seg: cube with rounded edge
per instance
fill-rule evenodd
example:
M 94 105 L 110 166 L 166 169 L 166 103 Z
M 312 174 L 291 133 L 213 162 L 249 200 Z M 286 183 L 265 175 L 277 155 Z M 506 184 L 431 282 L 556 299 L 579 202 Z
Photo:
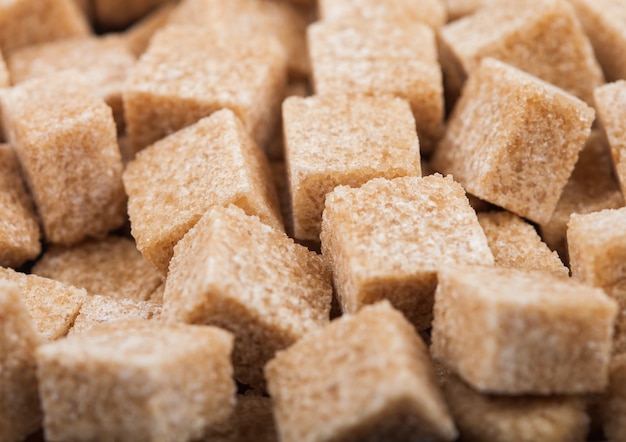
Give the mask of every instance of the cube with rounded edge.
M 408 317 L 418 330 L 429 329 L 432 317 L 433 296 L 437 283 L 437 272 L 440 266 L 448 263 L 494 265 L 494 259 L 482 230 L 461 186 L 451 178 L 434 175 L 426 177 L 405 177 L 392 180 L 374 179 L 357 189 L 341 185 L 327 196 L 323 217 L 321 238 L 324 257 L 332 264 L 335 286 L 342 309 L 345 313 L 354 313 L 364 306 L 386 298 Z
M 127 321 L 101 325 L 83 334 L 76 334 L 63 340 L 41 346 L 36 352 L 39 387 L 44 415 L 44 430 L 47 439 L 105 441 L 118 440 L 183 441 L 198 438 L 213 424 L 221 423 L 228 418 L 235 404 L 235 384 L 232 378 L 232 366 L 230 360 L 233 338 L 229 332 L 213 327 L 172 324 L 167 325 L 149 321 Z
M 488 57 L 474 70 L 463 91 L 463 95 L 452 112 L 445 135 L 435 153 L 433 164 L 439 172 L 452 174 L 471 194 L 540 224 L 548 222 L 573 170 L 578 157 L 590 133 L 595 113 L 586 103 L 563 91 L 511 66 Z
M 482 392 L 505 394 L 576 394 L 590 392 L 600 392 L 607 386 L 614 323 L 618 305 L 601 290 L 543 272 L 528 272 L 498 267 L 446 266 L 439 271 L 435 301 L 431 351 L 434 357 L 446 364 L 474 388 Z
M 374 97 L 337 95 L 339 96 L 290 97 L 283 104 L 285 151 L 291 196 L 295 238 L 318 241 L 326 194 L 339 185 L 360 186 L 372 178 L 381 177 L 390 179 L 402 176 L 421 176 L 420 147 L 412 114 L 409 105 L 405 100 L 388 96 Z

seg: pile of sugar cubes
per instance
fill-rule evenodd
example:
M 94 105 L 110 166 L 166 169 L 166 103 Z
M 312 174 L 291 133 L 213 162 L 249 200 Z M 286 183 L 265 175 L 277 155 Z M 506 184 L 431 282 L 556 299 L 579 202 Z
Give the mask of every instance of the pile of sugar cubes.
M 1 0 L 0 5 L 0 323 L 0 441 L 184 441 L 247 442 L 444 441 L 527 442 L 626 441 L 626 9 L 625 0 Z

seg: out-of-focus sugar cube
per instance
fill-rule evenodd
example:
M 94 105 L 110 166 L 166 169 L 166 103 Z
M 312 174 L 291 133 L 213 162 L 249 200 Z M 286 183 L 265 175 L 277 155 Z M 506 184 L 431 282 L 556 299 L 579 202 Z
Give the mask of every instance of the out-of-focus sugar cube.
M 217 206 L 207 212 L 175 247 L 165 289 L 162 317 L 163 321 L 216 325 L 232 331 L 235 336 L 235 347 L 233 357 L 236 379 L 259 390 L 264 388 L 263 366 L 276 352 L 289 346 L 309 332 L 320 328 L 328 323 L 332 292 L 330 271 L 320 256 L 297 244 L 282 232 L 260 222 L 258 218 L 249 216 L 235 206 L 223 207 Z
M 235 204 L 251 215 L 257 215 L 264 222 L 274 227 L 282 229 L 282 223 L 275 189 L 266 158 L 232 111 L 223 110 L 161 140 L 138 154 L 137 158 L 128 165 L 123 177 L 126 190 L 129 196 L 128 209 L 131 221 L 132 233 L 143 256 L 163 273 L 167 273 L 167 268 L 175 245 L 209 208 L 215 205 Z
M 176 9 L 176 4 L 168 2 L 159 7 L 144 18 L 125 31 L 122 36 L 126 43 L 129 50 L 137 57 L 143 54 L 148 47 L 152 37 L 156 32 L 167 24 L 172 12 Z
M 529 272 L 498 267 L 450 266 L 440 269 L 435 300 L 431 351 L 434 357 L 452 369 L 474 388 L 484 393 L 513 394 L 574 394 L 603 391 L 607 384 L 614 323 L 618 305 L 601 290 L 543 272 Z
M 445 135 L 435 153 L 433 164 L 438 171 L 451 174 L 473 195 L 541 224 L 549 221 L 590 132 L 595 112 L 582 101 L 563 91 L 511 66 L 487 57 L 472 73 L 450 118 Z
M 233 412 L 230 418 L 225 424 L 213 426 L 204 436 L 203 440 L 207 440 L 213 442 L 278 442 L 278 439 L 272 413 L 272 403 L 270 398 L 261 396 L 248 395 L 246 396 L 237 396 L 237 403 Z
M 601 396 L 599 406 L 600 414 L 604 435 L 611 441 L 619 441 L 626 440 L 626 354 L 617 356 L 611 361 L 610 370 L 610 378 L 609 385 L 605 394 Z
M 380 177 L 391 179 L 402 176 L 421 176 L 420 147 L 410 106 L 405 100 L 388 96 L 375 97 L 338 95 L 334 96 L 317 96 L 306 98 L 288 98 L 283 105 L 283 118 L 286 162 L 288 171 L 295 237 L 304 240 L 318 240 L 326 194 L 339 185 L 359 186 L 373 178 Z
M 94 16 L 96 22 L 99 27 L 107 30 L 124 28 L 160 6 L 173 0 L 92 0 Z
M 432 318 L 433 295 L 437 284 L 437 271 L 441 265 L 456 263 L 483 265 L 494 265 L 494 260 L 483 232 L 461 186 L 451 178 L 434 175 L 426 177 L 405 177 L 392 180 L 374 179 L 357 189 L 341 185 L 327 196 L 323 217 L 321 238 L 324 257 L 332 266 L 335 286 L 343 313 L 354 313 L 366 305 L 386 298 L 420 330 L 429 329 Z

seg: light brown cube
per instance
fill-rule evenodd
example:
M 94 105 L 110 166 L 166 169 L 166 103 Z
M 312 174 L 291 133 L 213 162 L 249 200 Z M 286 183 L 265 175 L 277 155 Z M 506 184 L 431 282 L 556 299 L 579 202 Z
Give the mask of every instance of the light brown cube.
M 131 221 L 132 233 L 143 256 L 165 275 L 175 245 L 209 208 L 215 205 L 235 204 L 251 215 L 259 216 L 262 221 L 276 228 L 282 229 L 281 215 L 267 160 L 234 113 L 228 110 L 221 110 L 193 125 L 171 135 L 140 152 L 135 160 L 128 165 L 123 177 L 126 190 L 129 196 L 128 209 Z
M 380 177 L 391 179 L 402 176 L 421 176 L 420 149 L 413 116 L 409 105 L 405 100 L 389 96 L 373 97 L 354 97 L 342 96 L 317 96 L 306 98 L 291 97 L 283 103 L 283 118 L 286 158 L 292 206 L 295 237 L 304 240 L 318 240 L 326 195 L 339 185 L 359 186 L 373 178 Z
M 100 238 L 122 225 L 126 218 L 126 201 L 122 181 L 122 163 L 116 139 L 116 129 L 111 110 L 94 91 L 80 84 L 73 74 L 61 73 L 56 75 L 32 80 L 12 88 L 0 96 L 4 129 L 10 142 L 15 148 L 38 211 L 47 241 L 55 244 L 70 245 L 78 243 L 90 237 Z
M 92 0 L 95 19 L 100 28 L 109 30 L 114 29 L 121 29 L 131 24 L 162 5 L 173 1 L 171 0 Z
M 605 436 L 611 441 L 619 441 L 626 440 L 626 355 L 621 355 L 616 357 L 611 361 L 610 370 L 610 381 L 606 393 L 600 398 L 600 415 Z
M 332 292 L 330 271 L 320 256 L 295 243 L 283 233 L 260 222 L 258 218 L 249 216 L 236 206 L 225 208 L 217 206 L 207 212 L 176 246 L 166 283 L 162 316 L 164 321 L 216 325 L 231 331 L 235 336 L 235 347 L 233 358 L 236 379 L 257 389 L 264 388 L 263 366 L 276 352 L 289 346 L 309 332 L 320 328 L 328 323 Z
M 150 321 L 128 321 L 103 324 L 83 334 L 76 334 L 66 339 L 39 347 L 36 354 L 46 438 L 53 440 L 76 440 L 109 441 L 116 440 L 183 441 L 198 438 L 212 425 L 226 420 L 232 411 L 235 401 L 235 389 L 230 358 L 233 342 L 232 334 L 218 328 L 177 324 L 165 325 Z
M 435 298 L 431 353 L 456 372 L 471 386 L 481 392 L 504 394 L 576 394 L 588 392 L 601 392 L 607 385 L 613 327 L 618 305 L 599 289 L 541 272 L 529 272 L 498 267 L 448 266 L 439 271 Z
M 68 332 L 75 320 L 83 303 L 88 296 L 85 290 L 81 289 L 42 277 L 16 272 L 11 269 L 0 268 L 0 281 L 7 281 L 17 285 L 21 293 L 21 297 L 28 310 L 34 324 L 39 333 L 48 341 L 52 341 L 64 337 Z
M 437 284 L 437 271 L 441 265 L 455 263 L 494 265 L 494 260 L 483 232 L 461 186 L 451 178 L 434 175 L 426 177 L 405 177 L 392 180 L 374 179 L 357 189 L 342 185 L 327 196 L 322 225 L 321 241 L 324 256 L 332 266 L 336 292 L 344 313 L 354 313 L 364 306 L 386 298 L 398 309 L 421 331 L 429 328 L 432 318 L 433 295 Z
M 29 45 L 72 37 L 89 35 L 90 29 L 85 17 L 74 0 L 5 0 L 0 6 L 0 49 L 6 53 L 12 50 Z
M 407 440 L 427 440 L 450 441 L 456 439 L 457 433 L 438 386 L 434 370 L 425 345 L 405 318 L 386 301 L 365 308 L 355 315 L 348 315 L 332 322 L 324 329 L 306 336 L 288 349 L 279 353 L 265 368 L 280 440 L 284 442 L 308 441 Z
M 21 177 L 20 166 L 13 148 L 5 144 L 0 144 L 0 266 L 17 268 L 27 261 L 37 257 L 41 250 L 40 238 L 41 234 L 31 198 Z
M 7 442 L 23 440 L 30 434 L 38 429 L 41 424 L 42 415 L 39 403 L 39 398 L 37 386 L 35 351 L 42 340 L 34 327 L 28 311 L 21 298 L 19 288 L 14 284 L 0 281 L 0 439 Z
M 125 31 L 122 36 L 126 43 L 129 50 L 137 57 L 143 54 L 148 47 L 151 39 L 155 33 L 166 25 L 176 7 L 176 3 L 168 2 L 159 7 L 155 10 Z
M 123 97 L 130 146 L 135 152 L 176 131 L 190 125 L 222 108 L 229 108 L 239 117 L 261 147 L 268 141 L 277 119 L 286 81 L 286 59 L 282 46 L 269 36 L 259 36 L 251 40 L 230 27 L 227 32 L 217 32 L 208 28 L 169 26 L 155 34 L 148 49 L 135 66 L 127 82 Z
M 500 5 L 482 9 L 475 14 L 447 25 L 440 31 L 440 46 L 441 62 L 446 76 L 446 92 L 452 98 L 457 96 L 467 76 L 479 67 L 484 58 L 491 57 L 512 65 L 561 88 L 589 103 L 593 103 L 593 89 L 605 82 L 600 66 L 595 59 L 592 47 L 575 15 L 572 6 L 565 0 L 506 1 Z
M 489 246 L 494 256 L 496 266 L 526 270 L 543 270 L 562 277 L 569 277 L 569 270 L 564 265 L 556 252 L 551 251 L 541 239 L 532 225 L 512 213 L 504 211 L 505 212 L 489 212 L 477 214 L 478 220 L 485 233 Z
M 434 31 L 420 23 L 403 25 L 386 22 L 351 21 L 347 22 L 318 22 L 309 27 L 308 38 L 313 74 L 313 84 L 316 93 L 321 95 L 356 94 L 375 95 L 390 94 L 409 100 L 414 115 L 423 152 L 431 151 L 442 132 L 443 106 L 443 86 L 441 69 L 438 63 Z
M 235 408 L 230 418 L 225 424 L 212 427 L 205 435 L 203 440 L 214 442 L 278 442 L 278 439 L 272 413 L 272 403 L 270 398 L 261 396 L 247 395 L 249 396 L 238 396 Z
M 511 66 L 488 57 L 475 70 L 466 85 L 462 96 L 453 111 L 444 137 L 435 153 L 433 164 L 439 172 L 451 174 L 473 195 L 540 224 L 545 224 L 550 220 L 563 190 L 574 168 L 578 155 L 589 135 L 594 118 L 594 110 L 577 98 Z

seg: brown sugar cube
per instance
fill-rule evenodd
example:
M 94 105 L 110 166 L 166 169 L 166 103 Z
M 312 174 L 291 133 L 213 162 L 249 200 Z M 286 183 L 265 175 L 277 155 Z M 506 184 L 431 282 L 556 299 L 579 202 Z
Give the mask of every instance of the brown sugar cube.
M 583 397 L 567 396 L 500 396 L 479 393 L 452 375 L 447 378 L 443 386 L 444 394 L 452 415 L 461 435 L 461 439 L 476 442 L 538 442 L 582 442 L 586 441 L 590 420 L 585 410 L 586 404 Z
M 16 151 L 39 213 L 47 241 L 54 244 L 69 245 L 78 243 L 89 237 L 104 237 L 108 232 L 121 226 L 126 218 L 126 201 L 122 180 L 122 163 L 116 139 L 116 130 L 111 110 L 91 89 L 83 86 L 72 73 L 61 73 L 53 76 L 30 80 L 12 88 L 0 96 L 4 131 Z
M 15 49 L 34 44 L 78 36 L 85 36 L 90 34 L 90 29 L 85 17 L 74 0 L 6 0 L 0 6 L 0 48 L 5 54 Z
M 40 238 L 41 234 L 31 198 L 25 187 L 20 171 L 18 160 L 12 147 L 5 144 L 0 144 L 0 266 L 9 267 L 19 267 L 27 261 L 36 258 L 41 250 Z
M 273 419 L 271 398 L 260 396 L 249 395 L 247 396 L 238 396 L 236 406 L 229 420 L 225 424 L 213 426 L 204 436 L 203 440 L 214 442 L 278 442 L 275 425 Z
M 39 428 L 42 417 L 37 386 L 35 350 L 41 342 L 39 334 L 34 328 L 28 311 L 21 298 L 19 290 L 15 284 L 0 281 L 0 439 L 7 442 L 24 440 L 27 436 Z
M 263 222 L 282 230 L 282 225 L 278 202 L 267 161 L 234 113 L 229 110 L 222 110 L 156 143 L 138 154 L 137 158 L 128 165 L 123 177 L 126 190 L 129 196 L 128 211 L 131 221 L 132 233 L 143 256 L 165 274 L 175 245 L 209 208 L 215 205 L 235 204 L 251 215 L 258 215 Z
M 552 252 L 541 239 L 534 228 L 516 215 L 509 212 L 488 212 L 478 214 L 478 220 L 484 232 L 494 257 L 496 266 L 526 270 L 543 270 L 558 276 L 569 277 L 569 270 L 564 265 L 556 252 Z
M 626 440 L 626 355 L 616 356 L 611 362 L 610 369 L 610 378 L 609 385 L 605 394 L 600 399 L 599 407 L 601 420 L 604 434 L 610 441 L 619 441 Z
M 16 284 L 19 288 L 22 299 L 27 308 L 36 328 L 43 337 L 49 341 L 55 340 L 65 336 L 68 332 L 75 320 L 83 303 L 88 295 L 84 289 L 80 289 L 52 280 L 34 275 L 28 275 L 16 272 L 11 269 L 0 268 L 0 281 L 7 281 Z
M 404 176 L 421 176 L 420 149 L 413 116 L 406 100 L 387 96 L 374 97 L 338 96 L 315 96 L 307 98 L 290 97 L 283 103 L 283 118 L 286 161 L 289 179 L 295 237 L 304 240 L 318 240 L 326 194 L 339 185 L 359 186 L 375 177 L 393 178 Z
M 308 28 L 308 38 L 313 74 L 314 91 L 319 95 L 356 94 L 376 95 L 387 94 L 396 95 L 409 101 L 414 114 L 422 150 L 429 153 L 442 132 L 443 106 L 443 86 L 441 69 L 438 63 L 434 31 L 420 23 L 403 25 L 385 22 L 374 22 L 352 21 L 348 22 L 318 22 Z
M 440 172 L 452 174 L 469 193 L 540 224 L 545 224 L 550 220 L 563 190 L 574 168 L 578 155 L 589 135 L 594 118 L 594 110 L 573 96 L 528 74 L 497 60 L 490 58 L 483 60 L 467 82 L 462 96 L 451 115 L 445 135 L 435 153 L 433 164 Z
M 545 272 L 530 272 L 499 267 L 447 266 L 439 271 L 435 301 L 431 351 L 434 357 L 442 361 L 474 388 L 484 393 L 515 394 L 574 394 L 602 391 L 607 385 L 613 327 L 618 305 L 599 289 L 551 275 Z
M 297 244 L 282 232 L 260 222 L 258 218 L 249 216 L 235 206 L 223 207 L 217 206 L 207 212 L 176 246 L 166 283 L 162 316 L 164 321 L 216 325 L 232 331 L 235 336 L 235 347 L 233 357 L 236 379 L 259 390 L 264 387 L 263 366 L 277 351 L 287 347 L 310 331 L 321 328 L 328 323 L 332 292 L 330 271 L 320 256 Z
M 507 1 L 498 6 L 484 8 L 475 14 L 447 25 L 440 31 L 440 46 L 441 62 L 446 76 L 446 91 L 453 98 L 457 96 L 466 77 L 479 67 L 482 59 L 492 57 L 523 70 L 563 89 L 589 103 L 593 103 L 593 89 L 604 83 L 603 73 L 594 57 L 593 50 L 570 4 L 564 0 Z
M 125 31 L 122 36 L 126 43 L 129 50 L 137 57 L 143 54 L 148 47 L 152 36 L 159 30 L 166 25 L 176 7 L 176 3 L 165 3 Z
M 328 21 L 344 21 L 348 19 L 357 19 L 367 22 L 382 20 L 392 23 L 413 23 L 420 22 L 437 29 L 446 23 L 446 9 L 442 0 L 421 0 L 418 5 L 412 0 L 388 0 L 384 2 L 379 2 L 375 0 L 319 0 L 319 7 L 321 19 Z
M 173 1 L 171 0 L 92 0 L 95 20 L 99 27 L 106 30 L 119 29 L 126 27 L 162 5 Z
M 354 313 L 365 305 L 386 299 L 406 315 L 419 331 L 429 328 L 432 318 L 433 295 L 437 284 L 437 272 L 440 266 L 449 263 L 493 265 L 494 260 L 483 232 L 461 186 L 451 178 L 434 175 L 426 177 L 405 177 L 392 180 L 374 179 L 357 189 L 340 186 L 327 196 L 323 217 L 321 238 L 323 254 L 333 268 L 334 284 L 343 312 Z
M 124 440 L 167 441 L 184 441 L 198 438 L 213 424 L 226 420 L 232 411 L 235 401 L 235 386 L 230 359 L 233 342 L 232 334 L 214 327 L 167 324 L 138 320 L 104 324 L 81 334 L 76 334 L 65 339 L 39 347 L 36 353 L 39 387 L 44 415 L 44 427 L 46 438 L 52 440 L 79 440 L 102 441 Z
M 236 29 L 224 27 L 218 33 L 209 28 L 169 26 L 155 34 L 148 49 L 137 63 L 127 81 L 123 95 L 125 115 L 130 147 L 136 152 L 169 134 L 190 125 L 222 108 L 229 108 L 239 117 L 261 148 L 268 141 L 277 119 L 286 81 L 286 58 L 282 47 L 270 36 L 257 36 L 254 40 L 238 34 Z
M 581 152 L 573 172 L 563 191 L 556 208 L 549 222 L 539 226 L 542 238 L 552 250 L 556 250 L 563 259 L 567 259 L 566 231 L 568 222 L 572 213 L 584 214 L 606 209 L 616 209 L 624 206 L 624 200 L 618 184 L 612 173 L 612 162 L 607 144 L 600 130 L 593 130 L 585 146 Z
M 266 35 L 273 36 L 284 49 L 287 56 L 287 64 L 290 76 L 296 78 L 306 78 L 310 73 L 310 66 L 306 42 L 306 30 L 308 22 L 305 16 L 296 8 L 285 2 L 277 2 L 253 0 L 183 0 L 169 20 L 168 24 L 185 26 L 192 25 L 212 28 L 219 32 L 223 32 L 228 27 L 237 29 L 239 35 L 245 34 L 248 38 L 253 39 L 260 35 Z
M 89 241 L 70 248 L 50 247 L 32 269 L 32 273 L 78 287 L 84 288 L 92 295 L 98 294 L 118 298 L 129 298 L 139 301 L 148 300 L 152 293 L 161 283 L 161 276 L 155 270 L 152 265 L 145 261 L 132 240 L 123 237 L 112 236 L 100 241 Z
M 456 439 L 457 433 L 438 386 L 434 370 L 425 345 L 405 318 L 386 301 L 366 307 L 354 315 L 348 315 L 334 321 L 320 331 L 309 334 L 288 349 L 280 352 L 266 366 L 265 371 L 274 407 L 274 414 L 280 440 L 284 442 L 306 441 L 409 440 L 451 441 Z

